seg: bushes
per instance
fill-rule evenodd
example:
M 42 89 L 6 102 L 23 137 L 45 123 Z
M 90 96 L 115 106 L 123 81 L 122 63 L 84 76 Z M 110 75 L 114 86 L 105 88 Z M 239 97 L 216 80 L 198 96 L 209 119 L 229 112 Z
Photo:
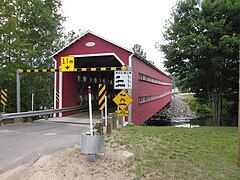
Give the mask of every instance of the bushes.
M 196 98 L 192 97 L 193 98 L 189 99 L 189 102 L 188 102 L 192 111 L 196 112 L 199 116 L 204 116 L 211 115 L 211 111 L 212 113 L 210 105 L 206 103 L 199 103 Z

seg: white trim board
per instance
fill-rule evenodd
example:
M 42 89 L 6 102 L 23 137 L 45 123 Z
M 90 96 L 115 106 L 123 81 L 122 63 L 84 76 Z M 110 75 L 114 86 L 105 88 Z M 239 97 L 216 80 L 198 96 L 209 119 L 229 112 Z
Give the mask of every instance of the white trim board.
M 93 57 L 108 56 L 114 56 L 121 64 L 121 65 L 125 66 L 126 64 L 114 53 L 99 53 L 97 54 L 87 54 L 75 55 L 72 56 L 76 57 Z

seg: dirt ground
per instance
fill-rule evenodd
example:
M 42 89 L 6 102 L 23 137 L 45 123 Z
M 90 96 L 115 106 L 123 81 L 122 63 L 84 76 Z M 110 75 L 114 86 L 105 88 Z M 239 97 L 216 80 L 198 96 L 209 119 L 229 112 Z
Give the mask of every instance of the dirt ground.
M 41 180 L 45 179 L 48 180 L 71 179 L 82 179 L 86 180 L 99 179 L 99 180 L 104 179 L 104 180 L 109 179 L 133 179 L 136 177 L 132 174 L 129 174 L 123 164 L 126 159 L 127 158 L 122 155 L 123 151 L 107 147 L 106 146 L 105 152 L 96 156 L 96 162 L 88 162 L 86 155 L 81 154 L 80 145 L 78 144 L 73 147 L 56 153 L 51 155 L 46 155 L 42 157 L 34 163 L 18 167 L 14 169 L 4 173 L 0 175 L 0 180 L 16 180 L 14 179 L 23 180 Z

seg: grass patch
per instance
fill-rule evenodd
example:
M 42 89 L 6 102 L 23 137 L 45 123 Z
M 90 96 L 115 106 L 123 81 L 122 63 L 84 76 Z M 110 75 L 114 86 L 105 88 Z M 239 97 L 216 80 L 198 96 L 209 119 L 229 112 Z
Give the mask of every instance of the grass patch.
M 182 98 L 181 99 L 188 103 L 189 103 L 190 100 L 194 99 L 194 94 L 192 93 L 180 93 L 176 95 Z
M 119 130 L 108 139 L 108 144 L 115 147 L 117 145 L 135 154 L 133 158 L 128 159 L 123 166 L 129 169 L 129 173 L 135 173 L 140 180 L 140 178 L 155 179 L 240 179 L 240 169 L 237 168 L 237 128 L 229 127 L 205 127 L 189 129 L 185 128 L 163 127 L 132 126 L 130 127 L 126 127 Z

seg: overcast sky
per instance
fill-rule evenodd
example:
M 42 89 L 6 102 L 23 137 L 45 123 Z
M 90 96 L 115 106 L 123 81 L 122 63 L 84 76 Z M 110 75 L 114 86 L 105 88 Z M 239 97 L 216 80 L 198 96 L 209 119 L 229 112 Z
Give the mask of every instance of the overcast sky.
M 63 12 L 67 19 L 65 26 L 67 30 L 76 30 L 80 29 L 93 31 L 95 33 L 127 48 L 131 49 L 134 44 L 141 44 L 147 55 L 147 59 L 153 61 L 157 67 L 163 70 L 163 54 L 155 49 L 155 43 L 158 42 L 162 43 L 163 41 L 162 36 L 163 28 L 166 19 L 170 18 L 171 9 L 175 4 L 177 0 L 105 0 L 63 0 Z

